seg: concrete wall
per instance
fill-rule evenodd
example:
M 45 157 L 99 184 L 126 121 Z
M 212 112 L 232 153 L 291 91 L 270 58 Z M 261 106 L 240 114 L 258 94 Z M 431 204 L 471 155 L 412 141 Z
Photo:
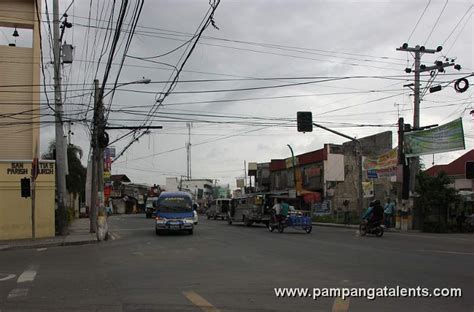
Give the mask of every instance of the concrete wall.
M 348 210 L 352 210 L 356 211 L 358 209 L 357 200 L 360 188 L 358 181 L 359 172 L 361 169 L 358 165 L 356 154 L 355 146 L 353 142 L 347 142 L 342 145 L 342 149 L 344 154 L 344 182 L 334 184 L 334 195 L 330 198 L 332 205 L 335 209 L 343 210 L 343 204 L 344 200 L 349 200 Z M 359 139 L 361 146 L 363 156 L 372 156 L 379 155 L 392 149 L 392 135 L 391 131 L 387 131 Z M 374 189 L 375 197 L 364 199 L 362 204 L 365 208 L 372 199 L 377 198 L 384 202 L 385 197 L 392 192 L 393 186 L 389 178 L 380 178 L 374 180 Z M 364 175 L 363 181 L 368 181 Z M 329 188 L 327 182 L 326 187 Z
M 0 46 L 0 85 L 14 86 L 2 89 L 0 96 L 0 127 L 0 239 L 18 239 L 31 237 L 31 199 L 25 199 L 20 197 L 20 178 L 31 176 L 31 160 L 39 154 L 40 92 L 40 57 L 39 22 L 37 18 L 35 0 L 18 0 L 14 1 L 0 1 L 0 12 L 9 12 L 0 16 L 0 27 L 17 27 L 20 37 L 23 29 L 33 29 L 33 35 L 32 48 L 20 47 Z M 54 236 L 55 183 L 54 168 L 54 163 L 41 163 L 47 166 L 52 165 L 52 174 L 40 174 L 37 184 L 36 215 L 37 237 L 47 237 Z M 16 85 L 22 85 L 22 87 L 14 87 Z M 38 1 L 39 7 L 42 1 Z
M 454 188 L 457 190 L 473 190 L 473 180 L 469 179 L 461 178 L 456 178 L 454 181 Z
M 4 161 L 0 161 L 0 240 L 19 239 L 32 238 L 31 202 L 31 198 L 22 198 L 20 179 L 31 176 L 31 162 Z M 40 161 L 40 168 L 43 172 L 38 175 L 36 186 L 35 214 L 36 238 L 47 237 L 53 237 L 55 234 L 54 210 L 55 212 L 55 169 L 54 162 L 50 161 Z
M 32 159 L 39 143 L 39 136 L 40 82 L 40 60 L 39 29 L 36 16 L 35 0 L 19 0 L 15 1 L 0 1 L 0 12 L 9 12 L 0 16 L 0 26 L 9 27 L 17 27 L 20 34 L 22 29 L 33 29 L 33 44 L 31 48 L 20 47 L 0 46 L 0 86 L 24 85 L 21 87 L 13 87 L 3 88 L 0 97 L 0 115 L 4 116 L 0 120 L 0 160 L 23 160 Z M 20 115 L 22 123 L 17 119 Z M 9 118 L 3 114 L 8 114 Z

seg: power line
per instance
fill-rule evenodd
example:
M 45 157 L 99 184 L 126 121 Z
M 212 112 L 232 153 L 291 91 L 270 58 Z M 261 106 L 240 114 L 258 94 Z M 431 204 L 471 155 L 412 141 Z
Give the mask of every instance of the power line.
M 426 40 L 425 41 L 424 45 L 426 45 L 426 44 L 430 38 L 438 23 L 447 5 L 449 1 L 450 0 L 446 0 L 445 4 L 442 9 L 439 15 Z
M 445 44 L 452 35 L 464 18 L 469 12 L 473 7 L 474 5 L 471 5 L 466 11 L 462 17 L 460 18 L 458 22 L 447 37 L 446 38 L 442 44 L 443 47 Z
M 413 29 L 410 35 L 407 40 L 407 42 L 409 42 L 419 23 L 423 17 L 425 13 L 431 2 L 431 0 L 429 0 L 421 15 L 418 20 Z

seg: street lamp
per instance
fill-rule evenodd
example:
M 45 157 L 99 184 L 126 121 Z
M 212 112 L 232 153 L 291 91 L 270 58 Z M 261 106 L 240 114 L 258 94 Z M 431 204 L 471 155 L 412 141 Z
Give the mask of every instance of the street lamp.
M 93 124 L 94 125 L 91 143 L 92 147 L 92 173 L 91 201 L 90 232 L 97 232 L 97 237 L 99 241 L 104 239 L 107 235 L 107 225 L 105 216 L 104 197 L 104 150 L 108 143 L 108 136 L 105 131 L 106 125 L 106 121 L 104 117 L 103 99 L 116 89 L 123 86 L 133 84 L 147 84 L 152 81 L 149 79 L 144 78 L 140 80 L 118 84 L 104 95 L 103 93 L 104 89 L 99 89 L 99 80 L 94 80 L 95 92 L 95 96 Z M 98 208 L 96 205 L 98 198 Z
M 104 98 L 112 92 L 116 90 L 118 88 L 126 85 L 135 84 L 149 84 L 151 81 L 151 79 L 145 78 L 143 77 L 142 79 L 135 81 L 130 82 L 122 83 L 116 86 L 110 90 L 104 95 L 101 97 Z

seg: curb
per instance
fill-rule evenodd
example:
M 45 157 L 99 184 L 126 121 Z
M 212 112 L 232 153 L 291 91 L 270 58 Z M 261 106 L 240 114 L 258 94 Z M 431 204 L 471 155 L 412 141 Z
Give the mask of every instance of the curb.
M 31 249 L 44 248 L 51 247 L 72 246 L 84 245 L 98 243 L 98 242 L 95 238 L 95 240 L 90 239 L 92 240 L 77 241 L 67 242 L 63 241 L 47 243 L 43 243 L 28 245 L 4 245 L 0 246 L 0 252 L 3 251 L 12 250 Z
M 326 223 L 314 222 L 311 224 L 316 226 L 331 227 L 339 228 L 354 229 L 358 229 L 358 226 L 356 225 L 350 225 L 340 224 Z

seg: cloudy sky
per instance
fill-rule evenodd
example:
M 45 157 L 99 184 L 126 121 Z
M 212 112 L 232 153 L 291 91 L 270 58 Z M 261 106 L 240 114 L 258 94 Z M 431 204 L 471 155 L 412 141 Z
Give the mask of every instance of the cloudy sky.
M 296 111 L 313 111 L 313 121 L 355 137 L 362 137 L 391 129 L 396 146 L 396 123 L 399 116 L 412 124 L 413 117 L 412 90 L 403 86 L 412 82 L 413 74 L 405 74 L 404 69 L 413 66 L 413 55 L 395 50 L 407 41 L 410 46 L 421 45 L 434 49 L 440 45 L 444 46 L 441 53 L 423 55 L 422 64 L 432 65 L 434 61 L 449 57 L 464 68 L 460 71 L 450 68 L 436 76 L 433 85 L 441 83 L 444 87 L 442 91 L 424 95 L 421 105 L 421 125 L 440 124 L 462 117 L 466 136 L 466 149 L 473 148 L 474 132 L 471 115 L 472 89 L 457 94 L 450 82 L 474 72 L 472 1 L 435 0 L 411 1 L 269 1 L 222 0 L 215 11 L 214 20 L 216 28 L 209 24 L 179 76 L 179 82 L 158 108 L 155 104 L 160 92 L 166 90 L 166 82 L 175 74 L 173 67 L 182 63 L 210 6 L 208 0 L 152 1 L 146 0 L 118 80 L 115 97 L 105 97 L 105 105 L 111 109 L 107 119 L 110 125 L 140 126 L 146 118 L 152 125 L 163 125 L 163 130 L 153 130 L 131 145 L 113 165 L 113 173 L 125 173 L 135 182 L 164 183 L 165 177 L 186 175 L 186 143 L 188 138 L 187 121 L 191 121 L 192 177 L 218 179 L 219 183 L 235 185 L 235 178 L 243 175 L 244 161 L 266 162 L 271 159 L 290 157 L 289 143 L 297 154 L 321 148 L 324 143 L 343 143 L 344 139 L 320 129 L 304 134 L 296 132 Z M 102 80 L 110 46 L 105 38 L 112 10 L 112 0 L 75 0 L 67 12 L 74 27 L 66 29 L 64 40 L 74 45 L 74 64 L 64 65 L 65 113 L 71 120 L 91 119 L 90 103 L 93 78 Z M 113 87 L 124 52 L 136 1 L 130 1 L 130 5 L 106 87 L 106 93 Z M 88 122 L 78 121 L 72 125 L 72 142 L 88 153 L 89 137 Z M 54 136 L 54 127 L 45 125 L 41 133 L 43 151 Z M 466 151 L 434 155 L 435 164 L 447 163 Z M 50 57 L 47 27 L 43 27 L 43 46 L 46 64 Z M 134 136 L 129 135 L 113 144 L 119 153 L 132 140 Z M 111 141 L 127 135 L 127 130 L 109 130 Z M 151 79 L 152 83 L 119 85 L 144 78 Z M 112 22 L 115 29 L 120 4 L 118 0 Z M 72 1 L 61 1 L 60 11 L 64 12 Z M 427 167 L 431 166 L 433 156 L 423 157 Z M 52 72 L 51 65 L 47 65 L 47 84 L 51 83 L 48 72 Z M 429 78 L 428 72 L 422 79 L 424 88 Z M 0 36 L 5 44 L 9 34 Z M 50 14 L 53 3 L 47 1 Z

